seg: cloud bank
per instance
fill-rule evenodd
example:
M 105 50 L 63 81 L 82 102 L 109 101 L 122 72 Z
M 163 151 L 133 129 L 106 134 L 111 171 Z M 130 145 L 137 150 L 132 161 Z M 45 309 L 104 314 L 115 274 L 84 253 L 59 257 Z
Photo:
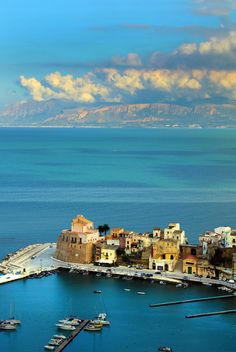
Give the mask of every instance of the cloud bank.
M 219 97 L 231 100 L 236 100 L 236 32 L 232 31 L 227 36 L 218 38 L 214 37 L 199 43 L 185 43 L 169 54 L 153 53 L 143 61 L 137 53 L 130 53 L 125 56 L 113 56 L 112 61 L 115 66 L 96 69 L 81 76 L 63 75 L 58 72 L 52 72 L 39 81 L 36 77 L 26 78 L 23 74 L 19 79 L 20 83 L 35 101 L 44 101 L 52 99 L 62 99 L 89 104 L 97 102 L 134 102 L 136 95 L 138 100 L 150 96 L 157 101 L 159 98 L 170 101 L 181 99 L 190 100 L 215 98 Z M 227 67 L 228 62 L 232 62 L 232 67 Z

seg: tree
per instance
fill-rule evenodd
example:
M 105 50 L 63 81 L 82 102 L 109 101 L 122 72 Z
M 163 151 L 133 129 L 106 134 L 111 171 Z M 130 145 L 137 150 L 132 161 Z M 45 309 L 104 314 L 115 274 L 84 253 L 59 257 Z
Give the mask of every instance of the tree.
M 105 231 L 105 235 L 106 237 L 106 233 L 110 230 L 110 228 L 108 224 L 104 224 L 103 227 L 104 233 Z
M 103 232 L 104 233 L 105 232 L 104 227 L 104 225 L 99 225 L 98 228 L 99 233 L 101 236 Z

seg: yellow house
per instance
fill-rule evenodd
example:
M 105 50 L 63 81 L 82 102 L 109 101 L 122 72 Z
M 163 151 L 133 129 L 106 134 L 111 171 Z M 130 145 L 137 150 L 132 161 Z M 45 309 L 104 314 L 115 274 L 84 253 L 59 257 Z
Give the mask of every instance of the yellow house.
M 177 240 L 170 239 L 166 240 L 162 239 L 164 240 L 159 240 L 157 241 L 153 244 L 152 253 L 149 259 L 149 269 L 151 269 L 161 271 L 174 271 L 174 269 L 178 260 L 179 256 L 179 241 Z
M 116 263 L 117 259 L 117 254 L 116 252 L 119 247 L 119 246 L 112 245 L 108 245 L 104 243 L 97 243 L 95 246 L 95 263 L 105 264 L 109 265 L 113 265 Z

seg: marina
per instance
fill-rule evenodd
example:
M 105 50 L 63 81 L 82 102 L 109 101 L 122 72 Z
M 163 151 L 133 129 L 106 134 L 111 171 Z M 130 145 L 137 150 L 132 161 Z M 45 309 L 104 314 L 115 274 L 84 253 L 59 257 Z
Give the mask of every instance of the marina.
M 64 350 L 72 341 L 86 326 L 89 322 L 89 320 L 82 320 L 78 327 L 76 327 L 74 331 L 64 340 L 63 341 L 55 350 L 56 352 L 60 352 Z

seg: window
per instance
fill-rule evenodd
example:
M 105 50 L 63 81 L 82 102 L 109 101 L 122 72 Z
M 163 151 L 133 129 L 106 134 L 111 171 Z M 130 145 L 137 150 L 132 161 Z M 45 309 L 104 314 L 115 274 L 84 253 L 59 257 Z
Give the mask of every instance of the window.
M 191 255 L 196 255 L 196 249 L 195 248 L 191 248 Z
M 164 253 L 162 256 L 162 259 L 166 259 L 166 255 Z
M 172 256 L 171 254 L 170 259 L 173 260 L 174 258 L 173 254 Z

